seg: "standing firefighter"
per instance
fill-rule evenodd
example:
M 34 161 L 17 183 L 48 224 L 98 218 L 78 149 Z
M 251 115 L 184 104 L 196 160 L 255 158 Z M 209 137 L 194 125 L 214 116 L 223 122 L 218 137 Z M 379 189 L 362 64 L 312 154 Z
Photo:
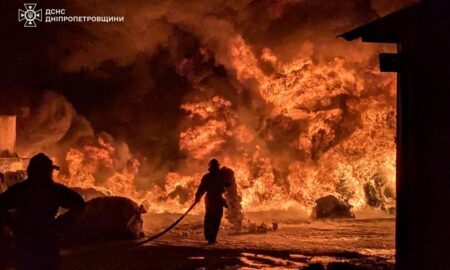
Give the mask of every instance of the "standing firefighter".
M 212 159 L 209 163 L 209 173 L 205 174 L 202 179 L 195 196 L 195 201 L 199 202 L 205 192 L 206 193 L 205 202 L 205 211 L 206 209 L 204 220 L 204 235 L 209 244 L 215 244 L 217 235 L 220 225 L 223 214 L 223 207 L 227 207 L 226 201 L 222 196 L 226 188 L 232 186 L 232 181 L 227 173 L 220 169 L 220 165 L 217 159 Z M 230 172 L 230 169 L 226 170 Z
M 9 210 L 14 210 L 14 218 L 13 231 L 16 243 L 17 253 L 16 269 L 31 269 L 35 270 L 42 269 L 50 270 L 59 268 L 59 249 L 57 232 L 75 221 L 81 215 L 84 208 L 84 202 L 81 196 L 63 185 L 55 183 L 52 178 L 53 169 L 57 168 L 47 156 L 41 153 L 32 158 L 27 169 L 28 177 L 25 181 L 10 187 L 6 192 L 0 194 L 0 217 L 6 216 Z M 69 210 L 66 214 L 56 219 L 59 206 Z

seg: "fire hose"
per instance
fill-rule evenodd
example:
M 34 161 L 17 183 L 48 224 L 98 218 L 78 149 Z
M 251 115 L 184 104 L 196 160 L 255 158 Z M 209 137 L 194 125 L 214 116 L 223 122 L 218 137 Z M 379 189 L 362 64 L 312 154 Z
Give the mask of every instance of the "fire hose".
M 135 242 L 135 246 L 140 246 L 144 244 L 159 238 L 168 232 L 172 229 L 188 215 L 190 211 L 194 208 L 197 203 L 198 202 L 194 202 L 186 211 L 182 216 L 181 216 L 173 223 L 165 229 L 162 231 L 152 236 L 147 237 L 147 238 L 136 243 Z

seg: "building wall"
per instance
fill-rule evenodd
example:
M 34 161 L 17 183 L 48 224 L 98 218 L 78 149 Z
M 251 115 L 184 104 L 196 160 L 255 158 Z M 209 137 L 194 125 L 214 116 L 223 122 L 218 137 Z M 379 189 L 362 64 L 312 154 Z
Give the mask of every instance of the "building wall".
M 428 6 L 424 16 L 411 23 L 411 27 L 404 30 L 405 38 L 400 47 L 401 66 L 399 74 L 399 129 L 397 195 L 397 226 L 396 230 L 397 258 L 397 270 L 423 269 L 444 270 L 450 269 L 450 258 L 449 254 L 450 246 L 450 18 L 445 10 Z
M 16 139 L 16 116 L 0 116 L 0 154 L 5 151 L 12 153 L 14 152 L 15 145 Z

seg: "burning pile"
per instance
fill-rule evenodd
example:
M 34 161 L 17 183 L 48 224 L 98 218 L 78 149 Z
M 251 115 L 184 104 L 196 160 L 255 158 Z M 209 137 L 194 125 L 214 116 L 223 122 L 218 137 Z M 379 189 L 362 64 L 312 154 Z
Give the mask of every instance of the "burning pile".
M 114 80 L 116 69 L 130 82 L 125 90 L 120 89 L 119 99 L 106 106 L 109 115 L 113 115 L 116 106 L 119 113 L 113 119 L 103 119 L 98 111 L 87 114 L 104 128 L 111 121 L 109 132 L 115 133 L 116 125 L 130 130 L 127 136 L 112 136 L 104 132 L 97 132 L 64 96 L 53 91 L 44 91 L 39 102 L 33 101 L 16 110 L 19 126 L 18 151 L 23 157 L 41 151 L 49 152 L 62 167 L 57 180 L 73 187 L 93 188 L 104 194 L 130 197 L 151 211 L 181 212 L 189 206 L 210 158 L 215 157 L 235 172 L 236 184 L 229 198 L 235 205 L 229 213 L 230 220 L 242 220 L 241 208 L 245 211 L 283 209 L 295 203 L 310 212 L 318 198 L 332 195 L 358 209 L 368 206 L 388 210 L 395 204 L 395 77 L 378 72 L 376 55 L 383 47 L 370 48 L 357 44 L 343 46 L 328 28 L 338 31 L 348 25 L 347 20 L 331 26 L 312 16 L 313 22 L 295 21 L 297 30 L 285 27 L 293 33 L 276 33 L 270 26 L 289 22 L 289 9 L 298 10 L 315 8 L 309 1 L 267 1 L 263 4 L 236 3 L 225 9 L 205 0 L 191 6 L 157 6 L 136 3 L 138 12 L 130 16 L 146 22 L 158 33 L 156 40 L 137 42 L 132 20 L 114 31 L 94 27 L 84 29 L 91 35 L 99 37 L 113 35 L 126 50 L 116 50 L 109 46 L 94 45 L 106 49 L 100 54 L 90 44 L 79 44 L 84 50 L 75 51 L 62 63 L 68 73 L 87 72 L 100 80 Z M 256 18 L 253 13 L 264 8 L 270 16 L 260 22 L 261 30 L 244 26 Z M 162 87 L 177 81 L 175 95 Z M 142 120 L 140 114 L 149 111 L 151 116 Z M 118 60 L 112 67 L 100 64 Z M 147 134 L 149 138 L 144 139 L 136 130 Z M 338 8 L 353 10 L 349 4 Z M 307 29 L 315 22 L 318 29 Z M 325 9 L 336 10 L 332 6 L 323 5 Z M 78 9 L 90 8 L 80 3 Z M 353 21 L 360 23 L 361 19 L 351 17 Z M 100 43 L 109 38 L 98 38 Z M 155 103 L 144 104 L 141 100 Z

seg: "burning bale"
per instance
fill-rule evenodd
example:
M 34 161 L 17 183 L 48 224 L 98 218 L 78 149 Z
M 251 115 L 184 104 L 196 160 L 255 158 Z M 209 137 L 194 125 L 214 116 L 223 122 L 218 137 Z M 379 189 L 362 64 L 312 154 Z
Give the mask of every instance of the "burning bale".
M 316 206 L 313 210 L 313 217 L 318 219 L 331 218 L 355 218 L 354 214 L 349 210 L 353 207 L 349 203 L 341 201 L 332 195 L 327 195 L 329 196 L 322 197 L 316 200 Z
M 146 212 L 146 210 L 128 198 L 115 196 L 108 196 L 95 198 L 87 202 L 81 219 L 72 230 L 66 234 L 69 241 L 86 241 L 88 242 L 102 240 L 134 239 L 142 236 L 142 232 L 143 222 L 141 214 Z

